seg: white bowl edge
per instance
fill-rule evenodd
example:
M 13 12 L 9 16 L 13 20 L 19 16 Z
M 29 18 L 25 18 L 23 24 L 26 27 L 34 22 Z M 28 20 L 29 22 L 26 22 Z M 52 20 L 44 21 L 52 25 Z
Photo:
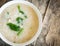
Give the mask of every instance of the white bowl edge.
M 15 3 L 22 3 L 30 6 L 35 10 L 38 15 L 39 23 L 39 27 L 37 32 L 32 39 L 27 42 L 19 44 L 13 43 L 9 41 L 0 33 L 0 36 L 2 40 L 11 45 L 22 46 L 23 45 L 27 45 L 33 42 L 37 39 L 41 32 L 42 26 L 42 16 L 39 10 L 38 11 L 38 7 L 37 9 L 36 6 L 31 3 L 27 1 L 11 1 L 7 3 L 0 8 L 0 15 L 2 11 L 3 12 L 4 9 L 9 6 Z

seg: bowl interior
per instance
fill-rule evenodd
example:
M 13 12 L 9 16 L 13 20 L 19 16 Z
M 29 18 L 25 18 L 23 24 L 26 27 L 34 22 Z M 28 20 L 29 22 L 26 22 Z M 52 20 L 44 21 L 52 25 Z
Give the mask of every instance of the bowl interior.
M 13 4 L 20 3 L 28 5 L 34 9 L 34 10 L 37 14 L 39 21 L 39 26 L 38 30 L 32 39 L 24 43 L 19 44 L 13 43 L 9 41 L 0 33 L 0 36 L 2 40 L 11 45 L 17 45 L 18 46 L 23 45 L 27 45 L 31 43 L 36 40 L 40 33 L 42 28 L 42 16 L 38 9 L 35 7 L 37 6 L 35 6 L 31 3 L 27 1 L 11 1 L 7 3 L 1 7 L 0 14 L 4 11 L 3 10 Z

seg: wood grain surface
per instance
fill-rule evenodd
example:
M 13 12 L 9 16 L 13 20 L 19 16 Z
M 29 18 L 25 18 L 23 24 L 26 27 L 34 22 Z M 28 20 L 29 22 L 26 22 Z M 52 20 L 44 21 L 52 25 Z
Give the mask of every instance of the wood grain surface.
M 6 1 L 7 0 L 0 0 L 0 6 L 2 6 Z
M 59 23 L 60 25 L 59 21 L 60 23 L 60 0 L 25 0 L 28 1 L 32 3 L 39 9 L 41 14 L 42 14 L 43 20 L 42 31 L 40 35 L 37 39 L 37 40 L 32 43 L 32 44 L 26 46 L 60 46 L 60 30 L 59 25 L 60 27 Z M 6 45 L 6 43 L 3 44 L 5 45 L 2 44 L 3 42 L 2 43 L 0 39 L 0 42 L 1 46 L 6 46 L 4 45 L 8 46 L 10 45 Z M 0 6 L 3 4 L 5 3 L 3 3 L 1 4 L 0 2 Z M 7 0 L 6 2 L 7 2 L 11 0 Z M 1 3 L 1 0 L 0 1 Z
M 49 29 L 45 32 L 48 32 L 46 36 L 46 40 L 45 38 L 47 44 L 50 46 L 60 46 L 60 0 L 50 0 L 50 2 L 46 12 L 45 18 L 44 19 L 48 18 L 46 24 L 48 22 L 47 26 L 48 24 L 48 28 L 46 29 Z M 45 19 L 44 21 L 46 21 Z M 43 23 L 44 23 L 44 22 L 43 21 Z

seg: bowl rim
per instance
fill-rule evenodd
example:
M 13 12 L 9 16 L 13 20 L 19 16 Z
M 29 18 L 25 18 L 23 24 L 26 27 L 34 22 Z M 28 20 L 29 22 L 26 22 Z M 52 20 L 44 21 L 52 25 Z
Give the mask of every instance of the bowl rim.
M 10 1 L 8 2 L 1 7 L 0 10 L 0 15 L 2 13 L 4 9 L 13 4 L 18 3 L 22 3 L 26 5 L 28 5 L 32 8 L 34 9 L 34 10 L 37 14 L 39 21 L 39 26 L 38 30 L 34 36 L 28 41 L 27 42 L 18 44 L 16 43 L 11 42 L 8 40 L 0 33 L 0 38 L 8 44 L 11 45 L 21 46 L 19 45 L 23 46 L 21 45 L 27 45 L 33 42 L 37 39 L 41 32 L 42 26 L 42 15 L 36 6 L 31 3 L 27 1 Z

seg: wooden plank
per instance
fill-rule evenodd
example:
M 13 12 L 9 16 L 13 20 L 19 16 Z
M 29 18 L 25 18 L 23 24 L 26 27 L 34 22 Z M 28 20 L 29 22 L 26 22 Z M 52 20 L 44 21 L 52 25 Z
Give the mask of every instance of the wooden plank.
M 60 27 L 60 0 L 51 0 L 49 6 L 47 10 L 46 17 L 49 16 L 50 16 L 49 20 L 49 24 L 48 24 L 50 27 L 50 29 L 46 37 L 46 43 L 50 46 L 60 46 L 60 33 L 59 35 L 60 29 L 59 31 Z
M 45 17 L 43 22 L 42 31 L 40 35 L 40 36 L 36 42 L 36 45 L 34 46 L 60 46 L 60 29 L 59 31 L 60 27 L 60 0 L 50 0 L 49 6 L 48 6 Z
M 5 0 L 0 0 L 0 7 L 7 1 Z

